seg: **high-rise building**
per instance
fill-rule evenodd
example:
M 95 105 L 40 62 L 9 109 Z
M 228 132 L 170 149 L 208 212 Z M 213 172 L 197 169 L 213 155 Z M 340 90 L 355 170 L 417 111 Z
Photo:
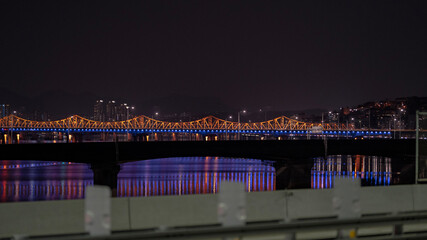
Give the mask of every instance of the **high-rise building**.
M 123 121 L 131 118 L 134 116 L 134 112 L 135 108 L 130 106 L 126 103 L 118 104 L 113 100 L 109 100 L 108 102 L 103 100 L 97 100 L 94 106 L 94 113 L 93 120 L 100 121 Z
M 96 121 L 105 121 L 105 105 L 103 100 L 97 100 L 94 106 L 94 115 L 93 119 Z
M 115 101 L 113 100 L 109 100 L 106 106 L 106 121 L 117 121 L 118 119 L 117 115 L 118 109 L 118 108 Z
M 4 117 L 9 115 L 11 114 L 10 105 L 8 104 L 0 104 L 0 117 Z
M 121 103 L 118 109 L 118 121 L 123 121 L 128 119 L 129 117 L 129 105 L 128 107 L 127 103 L 123 103 L 122 105 Z

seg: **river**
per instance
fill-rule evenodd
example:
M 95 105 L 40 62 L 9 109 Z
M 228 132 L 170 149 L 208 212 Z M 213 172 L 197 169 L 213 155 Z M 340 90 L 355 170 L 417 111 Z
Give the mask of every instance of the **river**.
M 394 159 L 382 157 L 356 155 L 352 156 L 330 156 L 326 159 L 322 158 L 309 159 L 300 164 L 279 164 L 273 161 L 254 159 L 211 157 L 186 157 L 157 159 L 132 162 L 122 164 L 118 177 L 117 197 L 200 194 L 217 193 L 220 189 L 220 183 L 224 180 L 242 182 L 247 192 L 260 191 L 273 191 L 277 189 L 314 188 L 331 188 L 336 178 L 357 178 L 361 179 L 362 186 L 383 186 L 413 183 L 413 166 L 410 159 Z M 65 162 L 23 161 L 5 161 L 0 161 L 0 202 L 34 201 L 47 200 L 76 199 L 84 198 L 85 187 L 93 184 L 93 174 L 88 165 Z

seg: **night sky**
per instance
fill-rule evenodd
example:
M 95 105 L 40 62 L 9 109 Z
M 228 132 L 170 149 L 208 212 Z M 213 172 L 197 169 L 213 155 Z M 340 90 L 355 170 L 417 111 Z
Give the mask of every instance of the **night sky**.
M 209 99 L 234 108 L 255 108 L 268 106 L 285 110 L 300 110 L 314 108 L 336 108 L 376 100 L 406 96 L 427 96 L 427 1 L 201 1 L 0 1 L 0 87 L 26 97 L 34 97 L 47 92 L 63 91 L 75 94 L 93 94 L 99 97 L 125 99 L 144 110 L 168 98 L 172 107 L 175 94 L 190 99 Z

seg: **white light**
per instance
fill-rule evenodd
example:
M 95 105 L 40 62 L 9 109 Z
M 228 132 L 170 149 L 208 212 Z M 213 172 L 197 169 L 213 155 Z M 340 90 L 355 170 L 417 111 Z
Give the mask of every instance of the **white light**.
M 241 111 L 244 113 L 246 113 L 246 110 Z

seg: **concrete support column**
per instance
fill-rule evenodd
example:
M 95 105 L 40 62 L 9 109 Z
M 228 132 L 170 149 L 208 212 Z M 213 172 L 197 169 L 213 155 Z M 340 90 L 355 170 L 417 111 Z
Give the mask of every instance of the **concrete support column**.
M 4 133 L 3 135 L 2 133 L 2 141 L 3 139 L 2 144 L 7 144 L 8 142 L 8 138 L 9 138 L 8 134 Z
M 21 133 L 18 133 L 14 134 L 14 143 L 19 144 L 21 139 L 22 139 L 22 134 Z
M 275 169 L 276 173 L 276 190 L 279 190 L 293 188 L 311 188 L 311 169 L 312 165 L 309 165 L 313 162 L 311 158 L 301 158 L 296 160 L 284 159 L 276 162 L 272 165 Z
M 100 136 L 100 140 L 101 142 L 105 142 L 107 139 L 107 133 L 103 132 L 101 132 Z
M 117 196 L 117 187 L 118 181 L 117 181 L 119 170 L 120 172 L 120 165 L 110 162 L 111 163 L 106 162 L 108 163 L 93 163 L 91 164 L 91 168 L 93 172 L 93 175 L 94 185 L 102 185 L 110 187 L 112 194 L 113 197 Z
M 73 134 L 69 133 L 71 134 L 67 134 L 67 143 L 73 143 L 74 142 L 74 138 Z

